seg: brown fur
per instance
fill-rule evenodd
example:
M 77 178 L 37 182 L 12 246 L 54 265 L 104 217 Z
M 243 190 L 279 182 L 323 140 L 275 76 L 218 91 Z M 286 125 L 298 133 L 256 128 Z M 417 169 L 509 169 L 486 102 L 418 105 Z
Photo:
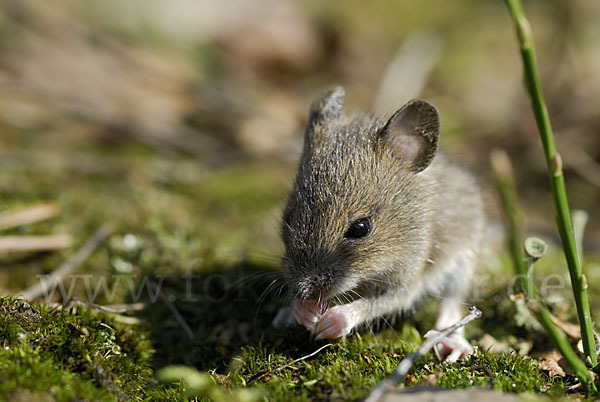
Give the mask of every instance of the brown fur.
M 380 296 L 393 293 L 395 299 L 405 298 L 403 303 L 385 308 L 373 309 L 373 314 L 409 308 L 427 293 L 462 296 L 468 284 L 483 229 L 484 217 L 480 192 L 473 177 L 439 153 L 435 157 L 439 130 L 439 118 L 434 107 L 421 100 L 402 109 L 389 119 L 368 116 L 346 117 L 343 111 L 343 91 L 339 88 L 328 93 L 313 105 L 297 176 L 283 216 L 282 234 L 285 247 L 284 268 L 296 298 L 306 300 L 327 300 L 333 302 L 347 302 L 358 298 L 376 301 Z M 372 229 L 369 235 L 360 239 L 345 239 L 344 234 L 353 221 L 365 217 L 371 217 Z M 413 141 L 419 152 L 403 152 L 407 142 Z

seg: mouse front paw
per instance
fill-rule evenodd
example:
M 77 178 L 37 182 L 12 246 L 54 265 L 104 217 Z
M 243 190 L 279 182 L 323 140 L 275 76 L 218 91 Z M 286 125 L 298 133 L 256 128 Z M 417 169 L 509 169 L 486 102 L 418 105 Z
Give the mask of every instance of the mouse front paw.
M 291 309 L 296 320 L 308 330 L 313 333 L 315 332 L 317 322 L 321 319 L 326 308 L 325 304 L 310 300 L 297 300 L 293 302 Z
M 297 300 L 293 302 L 291 307 L 284 307 L 280 308 L 275 317 L 271 323 L 275 328 L 282 327 L 288 327 L 294 325 L 301 324 L 307 328 L 310 332 L 314 332 L 316 323 L 321 317 L 325 308 L 323 305 L 311 300 Z
M 286 307 L 280 308 L 274 319 L 272 321 L 272 325 L 277 328 L 283 326 L 291 326 L 301 324 L 311 332 L 314 332 L 316 324 L 322 316 L 326 307 L 322 304 L 320 304 L 315 301 L 307 301 L 297 300 L 293 302 L 291 307 Z
M 294 315 L 291 307 L 284 307 L 280 308 L 275 317 L 272 321 L 272 326 L 276 328 L 284 326 L 291 326 L 299 324 Z
M 440 357 L 446 357 L 445 361 L 453 363 L 473 353 L 473 348 L 470 343 L 466 340 L 462 334 L 455 333 L 445 337 L 435 345 L 436 354 Z M 425 334 L 425 338 L 433 337 L 439 334 L 440 332 L 436 330 L 430 330 Z
M 332 339 L 348 335 L 358 322 L 357 315 L 353 309 L 347 305 L 342 305 L 338 306 L 334 306 L 328 309 L 318 322 L 314 332 L 316 340 L 323 339 Z

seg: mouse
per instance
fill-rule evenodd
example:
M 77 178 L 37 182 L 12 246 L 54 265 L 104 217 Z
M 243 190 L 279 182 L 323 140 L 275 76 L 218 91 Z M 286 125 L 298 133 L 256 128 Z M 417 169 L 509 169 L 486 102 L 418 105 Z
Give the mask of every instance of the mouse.
M 460 319 L 478 260 L 485 220 L 482 192 L 474 176 L 437 149 L 440 132 L 440 116 L 436 107 L 424 100 L 411 100 L 388 117 L 361 114 L 346 116 L 343 87 L 336 87 L 321 96 L 311 104 L 297 175 L 282 215 L 281 232 L 284 248 L 282 263 L 284 275 L 292 295 L 291 305 L 281 308 L 273 320 L 273 326 L 303 325 L 317 340 L 344 337 L 360 326 L 385 316 L 410 313 L 427 299 L 439 299 L 439 309 L 434 331 L 447 327 Z M 473 349 L 461 328 L 435 346 L 448 361 L 455 361 L 472 353 Z

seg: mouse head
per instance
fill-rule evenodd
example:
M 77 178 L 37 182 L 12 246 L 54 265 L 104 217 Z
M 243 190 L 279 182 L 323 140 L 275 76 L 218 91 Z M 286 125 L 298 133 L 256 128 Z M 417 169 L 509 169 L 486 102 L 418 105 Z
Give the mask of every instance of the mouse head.
M 423 265 L 431 243 L 430 223 L 432 219 L 429 206 L 432 194 L 430 182 L 426 178 L 426 168 L 432 163 L 437 147 L 440 122 L 437 110 L 428 102 L 417 100 L 410 101 L 387 119 L 362 116 L 351 118 L 345 117 L 343 88 L 338 87 L 322 96 L 311 107 L 298 174 L 283 215 L 282 233 L 285 249 L 283 265 L 296 298 L 327 300 L 357 297 L 368 290 L 381 289 L 393 285 L 407 286 Z

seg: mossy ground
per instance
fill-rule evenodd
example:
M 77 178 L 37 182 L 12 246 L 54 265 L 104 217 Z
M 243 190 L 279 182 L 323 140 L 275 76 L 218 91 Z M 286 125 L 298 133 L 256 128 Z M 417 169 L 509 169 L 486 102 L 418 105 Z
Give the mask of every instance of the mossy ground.
M 154 379 L 151 366 L 152 346 L 144 332 L 132 327 L 117 327 L 113 321 L 88 309 L 62 309 L 45 305 L 33 305 L 19 298 L 5 297 L 0 299 L 0 337 L 2 349 L 0 353 L 0 396 L 7 400 L 73 400 L 79 398 L 90 400 L 141 400 L 145 398 L 181 398 L 182 390 L 174 386 L 160 384 Z
M 4 399 L 27 398 L 110 400 L 184 400 L 196 393 L 199 397 L 286 400 L 359 399 L 422 342 L 421 334 L 431 327 L 435 314 L 435 302 L 424 305 L 414 317 L 365 329 L 345 339 L 336 340 L 315 356 L 281 368 L 327 344 L 313 341 L 307 332 L 299 328 L 274 329 L 269 325 L 278 308 L 287 302 L 277 259 L 279 248 L 276 219 L 292 169 L 255 163 L 218 169 L 184 160 L 163 160 L 147 150 L 133 148 L 130 154 L 123 152 L 124 173 L 95 176 L 75 171 L 58 171 L 40 175 L 32 167 L 10 166 L 1 173 L 3 182 L 2 204 L 13 209 L 43 200 L 56 201 L 63 212 L 53 220 L 11 230 L 12 234 L 67 232 L 73 234 L 78 246 L 99 226 L 109 220 L 117 225 L 116 232 L 74 273 L 88 276 L 90 290 L 106 279 L 106 286 L 90 297 L 83 276 L 75 277 L 71 297 L 62 297 L 59 290 L 47 300 L 58 304 L 74 298 L 101 304 L 148 302 L 146 307 L 135 314 L 140 324 L 117 323 L 113 314 L 102 313 L 76 302 L 62 309 L 42 304 L 31 304 L 11 297 L 0 300 L 0 394 Z M 487 387 L 508 392 L 523 392 L 554 396 L 567 394 L 567 388 L 578 381 L 573 376 L 549 377 L 532 356 L 549 349 L 547 339 L 526 320 L 516 319 L 520 313 L 505 293 L 511 266 L 499 260 L 489 268 L 493 280 L 485 283 L 478 304 L 485 316 L 466 330 L 469 337 L 475 341 L 488 333 L 518 349 L 520 344 L 534 345 L 529 354 L 491 353 L 480 348 L 474 356 L 457 364 L 439 363 L 433 354 L 421 359 L 401 386 L 424 384 L 450 388 Z M 2 288 L 15 292 L 37 282 L 37 275 L 50 272 L 73 250 L 56 253 L 3 255 Z M 184 382 L 159 383 L 155 371 L 171 365 L 184 365 L 209 374 L 213 385 L 197 388 Z M 162 173 L 150 168 L 159 162 L 193 170 L 186 181 L 162 183 Z M 573 306 L 563 302 L 554 303 L 556 313 L 573 320 Z M 556 269 L 555 258 L 539 266 L 540 273 Z M 149 282 L 159 283 L 164 300 L 148 289 Z M 254 391 L 250 394 L 239 394 L 240 388 Z M 181 320 L 193 331 L 189 337 Z M 60 186 L 68 178 L 70 186 Z
M 502 2 L 462 0 L 443 7 L 437 2 L 344 1 L 255 2 L 256 13 L 225 7 L 219 21 L 217 2 L 169 2 L 167 14 L 162 2 L 64 1 L 51 3 L 25 1 L 0 3 L 0 212 L 17 210 L 41 202 L 54 202 L 61 213 L 52 219 L 3 231 L 0 235 L 71 234 L 74 245 L 65 251 L 0 254 L 0 291 L 13 295 L 37 282 L 72 254 L 102 225 L 112 222 L 116 230 L 54 293 L 30 303 L 10 297 L 0 298 L 0 400 L 166 400 L 205 399 L 332 400 L 361 398 L 408 353 L 415 350 L 435 320 L 436 301 L 427 302 L 411 317 L 378 324 L 335 342 L 313 356 L 296 362 L 329 343 L 315 341 L 301 328 L 273 329 L 269 323 L 279 308 L 287 303 L 278 257 L 281 253 L 278 218 L 292 179 L 310 99 L 321 89 L 342 83 L 348 90 L 348 112 L 369 112 L 388 86 L 382 79 L 405 51 L 410 64 L 431 53 L 409 43 L 431 37 L 442 46 L 432 70 L 416 85 L 411 76 L 397 76 L 398 87 L 422 87 L 415 95 L 434 102 L 443 116 L 441 147 L 473 167 L 489 191 L 488 155 L 491 148 L 505 147 L 514 159 L 521 198 L 531 224 L 557 240 L 545 166 L 522 84 L 514 32 Z M 585 248 L 598 253 L 598 190 L 576 161 L 598 159 L 598 122 L 597 13 L 592 2 L 556 1 L 529 3 L 544 87 L 564 162 L 571 206 L 588 209 L 591 217 Z M 552 348 L 543 332 L 508 291 L 512 269 L 508 257 L 484 256 L 474 302 L 485 314 L 466 329 L 469 340 L 481 346 L 487 334 L 504 344 L 497 353 L 480 348 L 467 360 L 450 366 L 429 355 L 423 358 L 400 386 L 433 385 L 449 388 L 488 387 L 506 392 L 582 398 L 573 375 L 553 376 L 538 368 L 538 357 Z M 544 274 L 559 273 L 549 283 L 567 285 L 544 296 L 560 320 L 578 322 L 563 260 L 555 243 L 549 255 L 535 264 L 535 275 L 541 285 Z M 592 317 L 600 319 L 600 269 L 598 257 L 585 257 Z M 216 16 L 212 24 L 222 35 L 203 37 L 189 18 L 168 20 L 173 16 Z M 146 303 L 143 309 L 119 314 L 104 313 L 78 300 L 104 305 Z M 262 28 L 276 40 L 260 43 Z M 181 375 L 184 381 L 161 381 Z

